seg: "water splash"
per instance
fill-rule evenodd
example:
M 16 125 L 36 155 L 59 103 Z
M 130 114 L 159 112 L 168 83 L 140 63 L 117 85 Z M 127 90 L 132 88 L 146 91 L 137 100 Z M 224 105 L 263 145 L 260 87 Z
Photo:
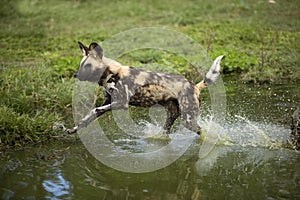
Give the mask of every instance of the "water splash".
M 215 122 L 211 116 L 209 120 L 203 121 L 199 121 L 199 124 L 207 131 L 204 131 L 205 137 L 218 138 L 216 145 L 231 145 L 248 146 L 268 148 L 279 148 L 283 146 L 289 138 L 289 134 L 290 130 L 282 125 L 279 125 L 266 122 L 258 122 L 252 121 L 244 117 L 237 115 L 228 117 L 227 121 L 220 123 Z
M 211 114 L 201 118 L 205 120 L 197 120 L 203 131 L 200 137 L 201 143 L 199 147 L 199 158 L 203 159 L 208 156 L 213 150 L 217 146 L 259 147 L 261 148 L 276 149 L 282 148 L 289 138 L 289 129 L 283 126 L 265 122 L 258 122 L 252 121 L 244 117 L 237 115 L 227 117 L 229 118 L 224 122 L 216 122 Z M 189 138 L 193 133 L 189 133 L 184 127 L 180 126 L 171 134 L 167 137 L 163 133 L 163 126 L 154 120 L 152 121 L 153 123 L 143 120 L 138 122 L 140 133 L 137 135 L 136 133 L 131 135 L 127 133 L 125 136 L 114 141 L 116 144 L 123 145 L 127 148 L 140 151 L 146 144 L 146 149 L 156 149 L 161 147 L 171 140 L 177 137 L 184 137 L 186 134 Z M 197 142 L 197 136 L 194 132 L 194 137 Z
M 252 121 L 244 117 L 237 115 L 228 117 L 227 121 L 220 123 L 215 122 L 210 114 L 207 121 L 199 121 L 204 130 L 203 142 L 199 152 L 199 158 L 195 165 L 196 170 L 199 175 L 204 176 L 214 168 L 219 159 L 225 157 L 229 154 L 239 152 L 237 156 L 243 155 L 237 165 L 245 166 L 250 164 L 254 168 L 259 166 L 271 159 L 272 159 L 279 155 L 276 151 L 271 151 L 274 149 L 282 149 L 285 145 L 289 137 L 289 129 L 283 126 L 265 122 L 258 122 Z

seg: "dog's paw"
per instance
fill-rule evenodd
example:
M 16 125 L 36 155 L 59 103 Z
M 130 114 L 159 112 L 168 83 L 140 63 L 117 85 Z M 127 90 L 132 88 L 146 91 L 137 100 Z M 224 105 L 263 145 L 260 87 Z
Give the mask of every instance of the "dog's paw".
M 77 132 L 77 127 L 74 127 L 70 129 L 66 129 L 65 132 L 69 134 L 73 134 Z

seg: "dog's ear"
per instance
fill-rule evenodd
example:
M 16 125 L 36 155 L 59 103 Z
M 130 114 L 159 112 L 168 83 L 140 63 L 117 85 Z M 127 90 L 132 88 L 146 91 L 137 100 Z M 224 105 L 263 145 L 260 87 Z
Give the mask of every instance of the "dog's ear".
M 96 43 L 91 43 L 89 47 L 90 53 L 96 57 L 100 58 L 101 60 L 103 56 L 103 49 Z
M 80 42 L 78 42 L 79 46 L 83 56 L 87 56 L 89 51 L 89 48 L 85 46 Z

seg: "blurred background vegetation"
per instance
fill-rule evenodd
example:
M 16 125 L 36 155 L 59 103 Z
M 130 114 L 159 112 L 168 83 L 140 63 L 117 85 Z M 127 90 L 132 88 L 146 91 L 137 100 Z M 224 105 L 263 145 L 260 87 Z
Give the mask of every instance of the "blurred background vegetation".
M 235 80 L 258 84 L 287 84 L 291 82 L 300 82 L 300 39 L 299 35 L 300 23 L 300 0 L 282 0 L 275 3 L 270 3 L 266 0 L 188 0 L 184 1 L 176 0 L 132 0 L 128 1 L 116 0 L 48 0 L 0 0 L 0 84 L 0 147 L 17 146 L 22 146 L 30 142 L 37 142 L 59 133 L 52 131 L 53 122 L 62 121 L 68 125 L 72 126 L 72 89 L 74 81 L 72 75 L 78 67 L 81 57 L 76 41 L 81 41 L 86 44 L 96 41 L 100 42 L 122 31 L 139 27 L 163 27 L 182 32 L 201 44 L 212 58 L 222 54 L 227 56 L 222 65 L 223 74 L 234 78 Z M 165 66 L 176 66 L 178 72 L 194 81 L 193 72 L 188 68 L 185 60 L 171 55 L 148 51 L 139 51 L 123 57 L 118 60 L 125 64 L 133 66 L 150 63 L 158 63 L 161 68 Z

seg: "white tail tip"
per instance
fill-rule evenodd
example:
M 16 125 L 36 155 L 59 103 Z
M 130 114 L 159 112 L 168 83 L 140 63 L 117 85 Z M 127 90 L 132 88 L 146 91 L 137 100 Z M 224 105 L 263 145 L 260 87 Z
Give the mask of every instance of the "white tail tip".
M 225 55 L 220 55 L 222 56 L 218 56 L 214 61 L 210 69 L 206 75 L 205 78 L 204 82 L 208 85 L 215 82 L 217 79 L 220 73 L 220 63 L 224 56 Z

